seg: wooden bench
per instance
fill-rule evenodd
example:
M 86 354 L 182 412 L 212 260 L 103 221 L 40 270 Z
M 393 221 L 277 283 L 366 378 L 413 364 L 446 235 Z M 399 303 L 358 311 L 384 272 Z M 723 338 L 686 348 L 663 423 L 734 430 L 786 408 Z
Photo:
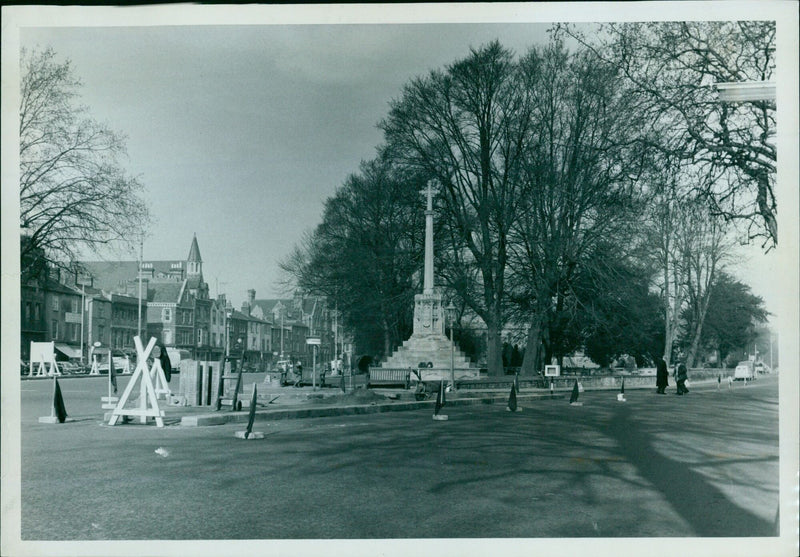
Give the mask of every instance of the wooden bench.
M 391 385 L 396 386 L 400 386 L 405 389 L 410 389 L 411 373 L 410 369 L 374 368 L 369 368 L 368 377 L 368 387 L 371 388 L 377 386 L 386 386 Z

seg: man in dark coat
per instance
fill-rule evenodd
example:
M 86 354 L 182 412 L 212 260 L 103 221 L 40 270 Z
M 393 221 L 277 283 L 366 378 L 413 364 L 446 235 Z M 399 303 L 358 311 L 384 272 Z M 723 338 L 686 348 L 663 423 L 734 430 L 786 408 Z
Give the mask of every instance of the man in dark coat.
M 668 372 L 667 365 L 663 358 L 659 356 L 656 356 L 656 378 L 657 394 L 666 394 L 665 390 L 668 385 Z
M 158 357 L 166 380 L 169 383 L 171 380 L 171 362 L 169 357 L 167 353 L 166 346 L 162 343 L 157 345 L 160 352 Z

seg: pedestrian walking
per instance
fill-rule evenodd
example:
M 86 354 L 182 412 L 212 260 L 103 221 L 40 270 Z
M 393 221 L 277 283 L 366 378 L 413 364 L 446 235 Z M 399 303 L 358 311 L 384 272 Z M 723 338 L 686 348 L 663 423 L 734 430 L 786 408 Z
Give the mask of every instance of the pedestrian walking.
M 294 384 L 294 387 L 301 387 L 302 381 L 302 374 L 303 368 L 302 364 L 298 360 L 296 367 L 296 376 Z
M 686 366 L 683 361 L 679 361 L 676 367 L 675 373 L 677 386 L 677 394 L 682 395 L 688 393 L 689 391 L 685 384 L 688 378 L 688 371 Z
M 669 375 L 666 362 L 661 356 L 656 356 L 656 378 L 657 394 L 666 394 L 665 390 L 668 385 L 668 375 Z

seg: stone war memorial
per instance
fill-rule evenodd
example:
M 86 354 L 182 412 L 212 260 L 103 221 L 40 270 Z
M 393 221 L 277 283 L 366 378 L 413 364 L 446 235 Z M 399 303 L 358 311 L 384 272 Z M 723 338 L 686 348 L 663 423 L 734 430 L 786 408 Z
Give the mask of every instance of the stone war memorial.
M 425 247 L 423 292 L 415 295 L 415 303 L 412 335 L 390 356 L 380 365 L 382 369 L 413 369 L 426 381 L 450 380 L 451 360 L 451 341 L 445 334 L 445 306 L 440 288 L 434 286 L 433 202 L 430 182 L 427 189 L 427 208 L 425 212 Z M 479 370 L 462 351 L 455 347 L 453 361 L 455 379 L 478 378 Z M 422 362 L 428 365 L 423 368 L 419 367 Z

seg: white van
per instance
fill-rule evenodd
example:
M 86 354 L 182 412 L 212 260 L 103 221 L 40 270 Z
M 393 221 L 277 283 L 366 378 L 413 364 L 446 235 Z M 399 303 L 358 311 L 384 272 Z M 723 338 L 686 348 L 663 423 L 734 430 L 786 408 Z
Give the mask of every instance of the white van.
M 754 362 L 748 360 L 746 361 L 740 361 L 737 365 L 735 369 L 734 376 L 734 380 L 751 380 L 755 379 L 755 373 Z

